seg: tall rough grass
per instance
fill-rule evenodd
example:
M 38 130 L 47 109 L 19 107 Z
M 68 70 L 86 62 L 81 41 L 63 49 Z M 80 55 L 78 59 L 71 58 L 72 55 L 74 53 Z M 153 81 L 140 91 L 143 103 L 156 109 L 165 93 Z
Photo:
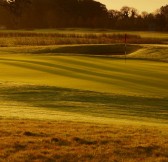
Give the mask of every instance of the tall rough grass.
M 116 162 L 167 162 L 168 160 L 167 152 L 168 146 L 168 139 L 166 138 L 167 132 L 167 127 L 162 128 L 156 127 L 144 126 L 136 125 L 120 124 L 102 125 L 102 124 L 70 122 L 62 121 L 58 122 L 54 121 L 44 121 L 22 120 L 0 120 L 0 138 L 1 142 L 0 149 L 0 161 L 4 162 L 9 161 L 13 162 L 16 161 L 20 161 L 25 162 L 29 161 L 52 162 L 56 161 L 61 162 L 66 161 L 70 162 L 81 161 L 93 162 L 97 161 Z
M 0 32 L 0 46 L 2 47 L 15 46 L 38 46 L 57 45 L 76 44 L 104 44 L 119 43 L 123 43 L 124 41 L 124 34 L 119 34 L 99 33 L 48 33 L 28 32 Z M 142 38 L 138 35 L 134 35 L 131 34 L 127 35 L 127 39 L 128 43 L 135 43 L 139 44 L 144 43 L 162 43 L 162 40 L 158 39 L 150 38 Z

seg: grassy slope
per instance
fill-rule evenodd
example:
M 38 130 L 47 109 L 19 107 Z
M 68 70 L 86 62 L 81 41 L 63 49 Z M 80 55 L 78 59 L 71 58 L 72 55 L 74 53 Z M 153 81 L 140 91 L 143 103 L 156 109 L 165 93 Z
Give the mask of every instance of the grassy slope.
M 76 55 L 72 54 L 75 49 L 65 46 L 58 49 L 54 46 L 46 47 L 23 47 L 1 48 L 0 54 L 0 117 L 4 118 L 23 118 L 24 120 L 0 120 L 0 161 L 56 161 L 93 161 L 113 161 L 120 162 L 124 161 L 131 162 L 137 161 L 150 162 L 164 162 L 168 161 L 167 121 L 168 113 L 167 107 L 168 103 L 168 97 L 167 93 L 168 89 L 167 82 L 168 78 L 167 63 L 159 62 L 156 60 L 167 61 L 167 45 L 141 45 L 142 48 L 129 55 L 129 59 L 126 63 L 123 59 L 108 57 Z M 140 32 L 141 37 L 150 37 L 167 39 L 167 33 L 152 33 Z M 61 53 L 71 49 L 71 54 L 61 55 Z M 81 54 L 85 48 L 80 49 L 80 46 L 75 46 Z M 93 51 L 90 45 L 88 54 Z M 38 32 L 54 32 L 46 30 Z M 70 33 L 70 29 L 63 31 Z M 60 50 L 60 54 L 54 54 Z M 42 52 L 45 54 L 35 55 Z M 32 120 L 25 120 L 26 117 Z M 151 60 L 142 60 L 146 58 Z M 104 33 L 108 31 L 100 31 Z M 96 30 L 95 32 L 101 33 Z
M 168 46 L 166 45 L 143 45 L 141 49 L 136 51 L 132 53 L 127 57 L 131 58 L 146 59 L 147 59 L 164 61 L 168 62 Z
M 108 57 L 74 56 L 76 55 L 66 56 L 56 56 L 52 54 L 44 55 L 24 55 L 20 54 L 4 55 L 2 54 L 0 58 L 1 70 L 0 76 L 1 80 L 1 110 L 7 115 L 9 111 L 8 111 L 12 106 L 13 116 L 18 116 L 18 112 L 24 107 L 26 112 L 33 107 L 36 108 L 42 108 L 64 112 L 64 113 L 69 112 L 77 114 L 91 116 L 123 118 L 135 119 L 139 120 L 143 119 L 148 121 L 163 120 L 166 122 L 167 115 L 167 79 L 168 81 L 167 63 L 141 60 L 127 60 L 127 62 L 121 59 L 116 59 Z M 26 113 L 28 117 L 32 115 Z

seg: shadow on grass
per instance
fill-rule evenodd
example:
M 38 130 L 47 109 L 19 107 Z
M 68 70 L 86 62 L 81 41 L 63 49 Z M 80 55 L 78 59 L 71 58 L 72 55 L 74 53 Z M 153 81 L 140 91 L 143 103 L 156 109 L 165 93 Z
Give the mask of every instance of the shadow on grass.
M 33 52 L 38 54 L 43 53 L 41 54 L 48 53 L 65 53 L 72 54 L 70 53 L 77 54 L 86 54 L 103 55 L 124 55 L 125 53 L 125 48 L 124 44 L 110 44 L 106 45 L 79 45 L 61 46 L 54 48 L 47 48 Z M 131 53 L 141 48 L 140 46 L 136 45 L 127 45 L 127 54 Z
M 168 116 L 168 107 L 167 109 L 168 102 L 168 98 L 151 98 L 135 96 L 129 96 L 112 94 L 95 92 L 91 91 L 83 91 L 75 89 L 61 88 L 49 86 L 37 86 L 30 85 L 26 86 L 16 86 L 6 87 L 0 86 L 0 99 L 7 101 L 15 101 L 29 105 L 35 107 L 44 108 L 61 111 L 68 112 L 73 112 L 81 114 L 96 116 L 103 117 L 113 117 L 118 114 L 124 118 L 129 116 L 132 117 L 144 117 L 158 119 L 162 119 L 167 120 Z

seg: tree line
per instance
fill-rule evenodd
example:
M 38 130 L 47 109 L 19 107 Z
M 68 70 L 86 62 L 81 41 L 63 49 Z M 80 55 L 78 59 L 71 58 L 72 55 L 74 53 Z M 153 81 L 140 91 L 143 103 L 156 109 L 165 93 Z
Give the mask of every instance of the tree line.
M 0 28 L 5 28 L 12 29 L 16 28 L 21 29 L 46 28 L 66 28 L 64 27 L 72 28 L 77 27 L 100 28 L 106 28 L 126 30 L 149 30 L 168 31 L 168 5 L 163 6 L 153 13 L 149 13 L 145 12 L 139 13 L 137 9 L 131 7 L 125 6 L 118 10 L 107 10 L 106 6 L 103 4 L 94 0 L 0 0 Z

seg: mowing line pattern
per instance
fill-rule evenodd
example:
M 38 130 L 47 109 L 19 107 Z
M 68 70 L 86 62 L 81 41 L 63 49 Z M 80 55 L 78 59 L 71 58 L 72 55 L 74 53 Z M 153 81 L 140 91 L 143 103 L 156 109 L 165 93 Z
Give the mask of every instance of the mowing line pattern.
M 168 72 L 165 70 L 168 66 L 166 63 L 149 61 L 128 60 L 126 65 L 123 60 L 106 57 L 75 56 L 31 55 L 11 55 L 9 58 L 0 56 L 0 65 L 1 69 L 0 80 L 1 84 L 0 85 L 1 111 L 5 113 L 11 109 L 14 116 L 21 111 L 27 112 L 31 109 L 37 110 L 37 115 L 43 114 L 39 110 L 47 109 L 51 117 L 53 111 L 82 115 L 109 118 L 119 118 L 153 120 L 165 122 L 167 121 L 168 113 L 167 107 L 168 103 L 167 88 Z

